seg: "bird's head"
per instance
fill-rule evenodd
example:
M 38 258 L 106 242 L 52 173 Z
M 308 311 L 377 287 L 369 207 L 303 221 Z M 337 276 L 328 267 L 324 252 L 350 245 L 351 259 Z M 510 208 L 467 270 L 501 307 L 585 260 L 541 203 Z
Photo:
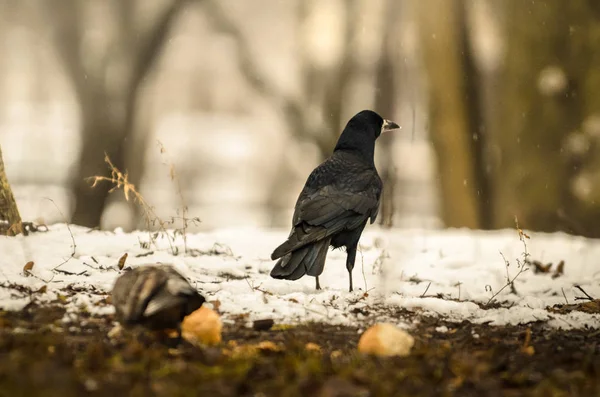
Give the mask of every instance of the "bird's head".
M 363 110 L 351 118 L 344 129 L 336 145 L 335 150 L 351 150 L 360 152 L 367 157 L 373 158 L 375 140 L 383 133 L 392 130 L 400 128 L 395 122 L 385 119 L 375 112 L 370 110 Z

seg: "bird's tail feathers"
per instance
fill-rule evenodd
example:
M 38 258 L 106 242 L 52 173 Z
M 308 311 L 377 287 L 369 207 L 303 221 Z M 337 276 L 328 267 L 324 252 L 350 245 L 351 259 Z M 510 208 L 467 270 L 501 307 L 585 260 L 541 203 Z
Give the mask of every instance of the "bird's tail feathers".
M 281 257 L 275 265 L 270 273 L 271 277 L 278 279 L 296 280 L 307 274 L 313 276 L 317 276 L 321 274 L 324 267 L 327 251 L 331 240 L 328 238 L 302 247 Z
M 273 260 L 281 258 L 290 253 L 295 249 L 300 248 L 301 244 L 296 234 L 292 233 L 288 239 L 283 243 L 275 249 L 271 255 L 271 259 Z

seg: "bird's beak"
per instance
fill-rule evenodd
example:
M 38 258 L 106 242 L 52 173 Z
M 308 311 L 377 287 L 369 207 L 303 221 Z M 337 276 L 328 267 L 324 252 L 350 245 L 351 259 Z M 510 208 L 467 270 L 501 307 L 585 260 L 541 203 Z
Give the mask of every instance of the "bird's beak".
M 381 133 L 388 131 L 398 129 L 400 128 L 400 126 L 394 122 L 386 119 L 385 118 L 383 124 Z

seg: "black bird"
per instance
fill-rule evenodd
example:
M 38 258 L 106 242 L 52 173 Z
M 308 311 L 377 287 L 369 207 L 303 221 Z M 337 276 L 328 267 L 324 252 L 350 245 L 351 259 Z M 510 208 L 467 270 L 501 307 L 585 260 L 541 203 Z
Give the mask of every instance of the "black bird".
M 123 274 L 116 280 L 112 292 L 112 299 L 116 312 L 116 319 L 124 326 L 141 325 L 153 330 L 170 329 L 177 329 L 181 337 L 181 323 L 185 317 L 201 307 L 206 299 L 192 287 L 186 279 L 171 266 L 167 265 L 161 265 L 153 266 L 147 265 L 138 267 Z
M 347 253 L 346 267 L 349 273 L 349 291 L 353 291 L 352 272 L 355 262 L 357 246 L 363 230 L 368 220 L 373 223 L 377 217 L 382 189 L 382 182 L 374 165 L 374 156 L 375 142 L 382 132 L 399 128 L 396 123 L 384 119 L 373 111 L 363 110 L 350 119 L 337 142 L 332 155 L 312 171 L 296 203 L 291 233 L 286 241 L 274 250 L 271 256 L 272 260 L 279 259 L 270 274 L 273 278 L 280 279 L 296 280 L 306 274 L 316 277 L 316 290 L 320 289 L 319 276 L 323 271 L 329 245 L 335 248 L 345 246 Z

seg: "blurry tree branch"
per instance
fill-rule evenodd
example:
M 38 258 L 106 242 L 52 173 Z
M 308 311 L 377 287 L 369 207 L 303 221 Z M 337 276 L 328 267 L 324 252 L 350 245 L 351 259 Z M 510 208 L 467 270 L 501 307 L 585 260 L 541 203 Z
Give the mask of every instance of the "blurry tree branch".
M 58 53 L 62 61 L 67 73 L 73 84 L 74 89 L 79 101 L 81 101 L 85 98 L 86 86 L 86 72 L 81 61 L 82 57 L 81 52 L 81 2 L 74 2 L 71 4 L 64 2 L 50 5 L 50 2 L 45 2 L 46 12 L 52 23 L 54 43 Z
M 176 18 L 189 0 L 173 0 L 173 2 L 167 6 L 162 15 L 159 16 L 158 20 L 155 24 L 146 34 L 141 40 L 140 44 L 137 46 L 138 52 L 134 59 L 135 64 L 133 70 L 130 86 L 130 92 L 134 91 L 139 87 L 141 82 L 155 64 L 159 54 L 164 46 L 165 41 L 171 30 L 173 24 Z
M 344 108 L 351 96 L 348 89 L 356 76 L 360 73 L 356 52 L 358 28 L 363 11 L 360 0 L 347 0 L 342 3 L 346 10 L 343 14 L 345 30 L 341 32 L 339 54 L 333 63 L 326 66 L 316 64 L 315 59 L 306 52 L 300 54 L 302 69 L 300 76 L 301 94 L 296 95 L 279 88 L 274 80 L 260 68 L 259 60 L 252 50 L 252 45 L 238 24 L 218 0 L 205 0 L 204 9 L 215 30 L 230 37 L 237 47 L 238 55 L 238 68 L 250 86 L 261 96 L 272 103 L 274 107 L 281 110 L 291 135 L 296 141 L 313 143 L 318 150 L 321 159 L 328 157 L 334 147 L 344 122 Z M 272 185 L 269 203 L 271 208 L 277 208 L 282 188 L 289 183 L 289 170 L 284 160 Z M 303 0 L 298 5 L 298 26 L 304 27 L 311 12 L 319 12 L 319 1 Z M 366 71 L 375 74 L 374 70 Z
M 238 49 L 238 59 L 240 71 L 254 90 L 273 103 L 278 108 L 282 110 L 287 124 L 293 137 L 300 141 L 309 141 L 316 144 L 322 158 L 327 157 L 335 144 L 341 127 L 342 119 L 343 95 L 354 70 L 354 60 L 352 44 L 352 40 L 357 25 L 355 20 L 359 17 L 357 4 L 356 0 L 345 1 L 349 10 L 347 28 L 345 35 L 343 54 L 336 69 L 331 73 L 321 72 L 327 74 L 325 81 L 326 85 L 322 106 L 322 111 L 328 128 L 324 128 L 308 121 L 312 115 L 309 111 L 306 97 L 297 98 L 281 89 L 271 80 L 267 74 L 261 71 L 251 50 L 251 46 L 245 35 L 219 2 L 215 0 L 205 0 L 204 6 L 215 29 L 233 39 Z M 311 73 L 307 72 L 301 77 L 306 80 L 311 78 Z
M 281 111 L 292 138 L 299 142 L 307 142 L 315 144 L 321 160 L 329 156 L 336 142 L 341 129 L 343 107 L 346 103 L 344 94 L 355 70 L 355 64 L 352 40 L 356 32 L 356 20 L 359 16 L 358 0 L 350 0 L 343 2 L 347 8 L 346 19 L 346 29 L 342 43 L 341 55 L 335 67 L 319 68 L 305 54 L 301 54 L 302 71 L 300 77 L 302 93 L 298 95 L 291 94 L 280 88 L 267 73 L 262 70 L 246 36 L 237 23 L 217 0 L 205 0 L 204 8 L 215 30 L 229 36 L 236 45 L 238 53 L 238 68 L 250 86 L 260 95 Z M 282 191 L 289 183 L 290 171 L 287 158 L 282 160 L 270 189 L 268 205 L 275 213 L 282 203 Z M 299 27 L 303 25 L 311 7 L 318 6 L 318 2 L 304 0 L 298 4 Z
M 109 192 L 107 186 L 92 190 L 83 179 L 92 175 L 104 175 L 108 172 L 104 165 L 104 152 L 108 153 L 118 168 L 125 169 L 127 164 L 127 153 L 132 152 L 135 159 L 136 169 L 131 170 L 132 182 L 137 183 L 142 174 L 143 160 L 146 145 L 145 140 L 138 140 L 132 149 L 128 139 L 133 133 L 140 87 L 157 60 L 176 18 L 189 0 L 173 0 L 167 3 L 147 29 L 143 32 L 134 21 L 134 1 L 112 0 L 109 4 L 118 22 L 112 34 L 113 40 L 103 53 L 93 63 L 84 58 L 82 40 L 85 36 L 85 7 L 89 7 L 91 3 L 81 2 L 44 2 L 46 17 L 50 22 L 56 47 L 72 84 L 80 106 L 83 142 L 79 161 L 78 174 L 74 179 L 75 208 L 71 219 L 75 223 L 91 227 L 99 225 Z M 118 85 L 110 80 L 109 69 L 116 65 L 121 67 Z
M 357 67 L 355 58 L 356 54 L 354 45 L 357 29 L 360 25 L 359 21 L 360 15 L 359 2 L 356 0 L 346 0 L 345 4 L 347 8 L 345 29 L 343 41 L 342 56 L 338 67 L 328 76 L 329 86 L 325 94 L 324 111 L 329 127 L 329 134 L 320 134 L 325 141 L 320 144 L 329 151 L 334 147 L 343 126 L 343 107 L 346 103 L 345 96 L 348 95 L 347 88 L 355 74 Z
M 282 109 L 287 122 L 293 135 L 298 139 L 306 139 L 306 123 L 304 119 L 303 110 L 304 106 L 299 99 L 287 94 L 270 81 L 270 78 L 264 73 L 260 69 L 256 62 L 251 50 L 250 45 L 245 35 L 225 11 L 220 3 L 215 0 L 206 0 L 204 4 L 205 9 L 209 16 L 214 28 L 218 31 L 231 37 L 237 46 L 239 67 L 240 71 L 254 90 L 272 102 L 278 107 Z

